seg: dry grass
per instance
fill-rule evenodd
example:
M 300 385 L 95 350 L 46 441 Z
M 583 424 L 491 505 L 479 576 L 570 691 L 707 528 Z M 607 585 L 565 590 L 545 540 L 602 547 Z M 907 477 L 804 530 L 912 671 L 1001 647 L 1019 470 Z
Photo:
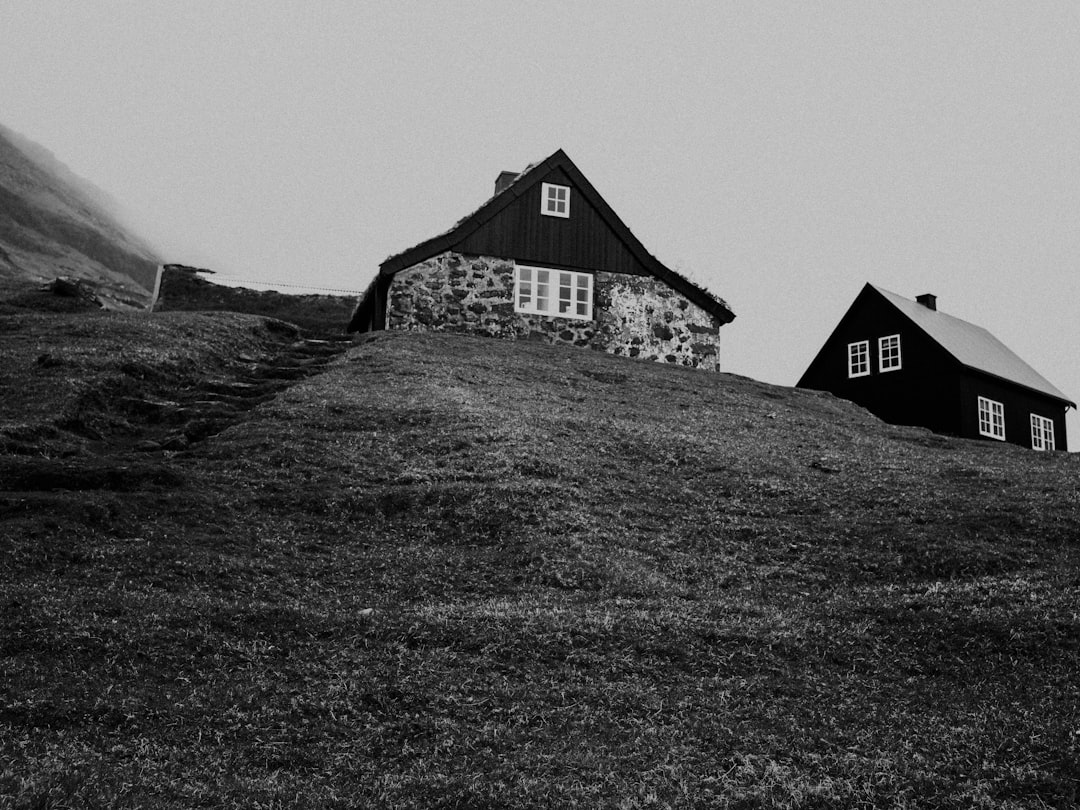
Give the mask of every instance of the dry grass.
M 133 449 L 128 436 L 153 430 L 148 418 L 101 396 L 98 436 L 89 438 L 6 393 L 0 417 L 11 450 L 0 463 L 0 806 L 502 807 L 1072 807 L 1080 778 L 1079 461 L 886 425 L 832 397 L 569 349 L 444 336 L 380 334 L 178 451 Z M 146 319 L 26 318 L 0 343 L 9 383 L 80 391 L 84 423 L 94 422 L 85 390 L 124 374 L 105 348 L 116 344 L 151 370 L 129 381 L 128 398 L 169 398 L 169 379 L 197 388 L 282 353 L 291 341 L 253 317 L 176 315 Z M 65 361 L 45 369 L 27 360 L 44 352 Z M 33 480 L 68 482 L 69 489 L 18 485 Z

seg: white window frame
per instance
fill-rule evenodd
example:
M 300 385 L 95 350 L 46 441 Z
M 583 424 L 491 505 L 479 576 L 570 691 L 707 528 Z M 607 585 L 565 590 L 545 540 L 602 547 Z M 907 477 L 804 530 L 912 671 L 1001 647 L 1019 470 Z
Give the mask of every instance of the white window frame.
M 848 377 L 853 378 L 870 375 L 869 340 L 853 342 L 848 344 Z
M 593 274 L 546 267 L 515 264 L 514 283 L 513 291 L 515 312 L 581 320 L 593 320 Z
M 1056 449 L 1053 420 L 1033 413 L 1030 416 L 1032 449 L 1040 451 L 1052 451 Z
M 1005 431 L 1004 410 L 1004 404 L 979 395 L 978 400 L 978 413 L 979 435 L 998 440 L 1005 441 L 1006 437 Z
M 900 338 L 900 334 L 896 334 L 879 338 L 879 372 L 887 372 L 901 369 L 902 365 Z
M 541 196 L 541 214 L 561 218 L 570 218 L 570 187 L 568 186 L 543 182 Z

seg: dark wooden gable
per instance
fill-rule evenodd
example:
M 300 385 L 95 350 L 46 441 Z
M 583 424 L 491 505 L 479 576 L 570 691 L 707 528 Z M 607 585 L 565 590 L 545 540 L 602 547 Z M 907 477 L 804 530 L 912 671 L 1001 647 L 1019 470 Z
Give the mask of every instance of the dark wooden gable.
M 648 275 L 648 270 L 597 208 L 589 194 L 584 192 L 562 166 L 556 166 L 543 175 L 538 174 L 508 205 L 451 248 L 461 253 L 510 257 L 520 262 L 587 270 L 597 270 L 636 275 Z M 543 183 L 552 183 L 570 188 L 570 217 L 563 218 L 541 214 Z
M 961 425 L 961 415 L 958 404 L 960 364 L 879 294 L 871 285 L 867 284 L 845 314 L 799 381 L 798 387 L 827 391 L 861 405 L 889 423 L 921 425 L 943 433 L 959 433 Z M 901 369 L 879 372 L 879 337 L 900 335 Z M 848 344 L 864 340 L 868 342 L 871 375 L 849 378 Z

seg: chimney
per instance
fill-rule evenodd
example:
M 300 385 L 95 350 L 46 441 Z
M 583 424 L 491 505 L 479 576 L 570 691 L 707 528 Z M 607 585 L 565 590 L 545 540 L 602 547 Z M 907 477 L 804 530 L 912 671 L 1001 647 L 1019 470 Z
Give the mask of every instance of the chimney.
M 499 194 L 504 190 L 518 177 L 519 173 L 511 171 L 504 171 L 500 173 L 495 182 L 495 194 Z
M 928 293 L 917 296 L 916 299 L 917 303 L 921 304 L 931 310 L 935 311 L 937 310 L 936 303 L 936 296 Z

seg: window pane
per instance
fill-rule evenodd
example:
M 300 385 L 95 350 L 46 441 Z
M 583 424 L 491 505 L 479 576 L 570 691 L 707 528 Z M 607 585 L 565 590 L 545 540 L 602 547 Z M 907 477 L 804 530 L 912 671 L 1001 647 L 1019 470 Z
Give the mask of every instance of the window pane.
M 849 376 L 861 376 L 869 374 L 869 345 L 868 341 L 862 341 L 849 344 Z
M 1003 404 L 983 397 L 978 397 L 978 421 L 980 434 L 997 439 L 1005 440 L 1004 409 Z
M 592 318 L 592 294 L 593 278 L 590 274 L 550 268 L 528 267 L 518 265 L 515 297 L 516 311 L 584 319 Z

